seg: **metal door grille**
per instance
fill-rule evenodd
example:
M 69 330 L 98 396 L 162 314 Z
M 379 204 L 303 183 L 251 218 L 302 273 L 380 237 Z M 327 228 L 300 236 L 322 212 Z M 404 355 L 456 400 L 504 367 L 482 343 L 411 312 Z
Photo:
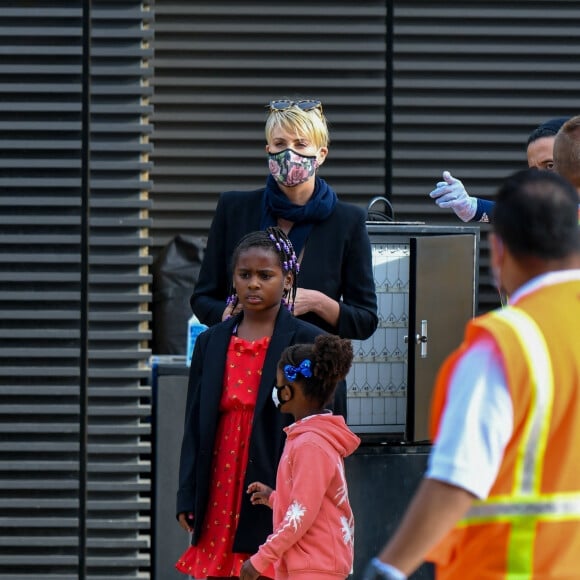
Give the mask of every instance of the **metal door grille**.
M 266 114 L 264 107 L 273 97 L 319 97 L 330 122 L 331 142 L 330 153 L 320 173 L 332 186 L 343 200 L 365 205 L 375 196 L 385 192 L 385 102 L 386 82 L 385 37 L 387 9 L 384 0 L 364 0 L 356 3 L 330 0 L 296 0 L 291 3 L 275 3 L 265 0 L 248 3 L 233 3 L 223 0 L 184 2 L 177 0 L 157 0 L 156 10 L 154 143 L 153 242 L 155 252 L 177 234 L 206 235 L 221 190 L 263 188 L 267 174 L 264 129 Z
M 389 0 L 357 2 L 301 1 L 285 5 L 260 0 L 249 4 L 157 0 L 155 78 L 155 140 L 153 253 L 177 234 L 206 235 L 219 192 L 229 189 L 250 189 L 262 186 L 265 174 L 262 106 L 273 96 L 300 94 L 322 98 L 331 123 L 332 145 L 323 173 L 342 198 L 364 205 L 375 195 L 390 195 L 398 219 L 438 225 L 462 225 L 452 212 L 439 210 L 427 196 L 445 168 L 462 179 L 472 194 L 491 198 L 501 178 L 526 165 L 525 140 L 533 128 L 549 118 L 578 113 L 577 56 L 580 52 L 580 4 L 568 0 L 507 2 L 406 0 Z M 484 311 L 499 304 L 489 273 L 487 226 L 483 225 L 480 268 L 479 311 Z
M 84 1 L 0 2 L 0 578 L 70 580 L 79 577 L 79 560 L 86 558 L 87 578 L 145 578 L 149 560 L 149 494 L 150 486 L 149 443 L 148 294 L 149 161 L 150 67 L 153 15 L 149 2 L 96 0 L 92 2 L 91 64 L 91 151 L 88 302 L 88 401 L 86 554 L 79 544 L 82 469 L 81 404 L 81 260 L 83 17 Z
M 537 125 L 551 118 L 579 114 L 578 96 L 580 85 L 577 62 L 580 51 L 580 37 L 575 32 L 580 25 L 580 3 L 565 0 L 548 2 L 535 0 L 518 2 L 453 0 L 449 1 L 407 0 L 393 2 L 393 159 L 392 202 L 400 219 L 425 221 L 430 224 L 462 224 L 452 211 L 440 209 L 427 197 L 445 169 L 463 181 L 470 194 L 491 199 L 501 181 L 511 173 L 526 166 L 526 141 L 529 134 Z M 482 238 L 480 268 L 479 311 L 499 306 L 498 295 L 493 286 L 489 268 L 488 225 L 481 225 Z

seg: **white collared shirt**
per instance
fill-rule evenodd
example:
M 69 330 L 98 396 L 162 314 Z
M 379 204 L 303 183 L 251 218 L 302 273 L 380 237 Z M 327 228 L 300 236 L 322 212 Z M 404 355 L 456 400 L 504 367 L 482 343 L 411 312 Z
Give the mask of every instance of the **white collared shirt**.
M 513 407 L 505 375 L 502 356 L 494 340 L 490 337 L 483 337 L 475 342 L 469 350 L 459 360 L 451 377 L 447 401 L 442 418 L 437 441 L 429 458 L 426 477 L 442 481 L 466 489 L 481 499 L 487 497 L 499 470 L 503 457 L 504 450 L 512 435 L 513 429 Z M 580 280 L 580 270 L 566 270 L 544 274 L 530 280 L 520 287 L 510 298 L 510 304 L 515 304 L 525 296 L 543 287 L 573 280 Z

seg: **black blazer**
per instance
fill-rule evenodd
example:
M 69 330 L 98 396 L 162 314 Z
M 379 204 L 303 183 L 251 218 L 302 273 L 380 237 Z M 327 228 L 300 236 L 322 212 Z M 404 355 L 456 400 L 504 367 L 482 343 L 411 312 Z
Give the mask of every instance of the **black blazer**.
M 376 295 L 372 267 L 371 248 L 366 227 L 366 214 L 362 209 L 354 205 L 338 201 L 333 212 L 325 221 L 314 224 L 306 242 L 297 282 L 299 287 L 316 290 L 340 302 L 340 314 L 336 329 L 313 313 L 308 313 L 300 318 L 344 338 L 365 339 L 372 335 L 378 324 Z M 191 300 L 191 308 L 201 321 L 210 326 L 221 320 L 232 279 L 231 259 L 235 248 L 243 235 L 260 229 L 263 189 L 251 191 L 229 191 L 221 194 L 212 223 L 198 279 Z
M 190 370 L 179 474 L 179 486 L 177 496 L 177 514 L 184 512 L 193 512 L 195 517 L 193 526 L 192 545 L 196 544 L 202 532 L 211 479 L 211 467 L 217 427 L 227 351 L 234 326 L 241 318 L 242 314 L 214 326 L 199 335 L 196 341 Z M 254 416 L 250 441 L 249 457 L 244 484 L 244 491 L 250 482 L 261 481 L 274 489 L 277 468 L 285 440 L 284 427 L 292 422 L 292 416 L 280 413 L 275 407 L 271 399 L 272 390 L 276 380 L 277 363 L 283 350 L 289 345 L 314 342 L 315 337 L 324 333 L 319 328 L 295 318 L 285 308 L 280 308 L 264 363 Z M 244 493 L 233 548 L 235 552 L 254 553 L 272 531 L 272 510 L 265 506 L 252 506 L 248 495 Z M 346 399 L 346 390 L 342 389 L 341 397 Z

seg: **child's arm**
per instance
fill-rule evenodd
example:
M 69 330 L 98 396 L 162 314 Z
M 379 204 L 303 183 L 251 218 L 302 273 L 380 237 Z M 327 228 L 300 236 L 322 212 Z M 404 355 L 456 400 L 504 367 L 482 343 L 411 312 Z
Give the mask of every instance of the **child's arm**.
M 268 565 L 277 561 L 307 532 L 319 514 L 324 496 L 335 474 L 335 463 L 332 458 L 317 445 L 312 443 L 306 443 L 297 450 L 289 460 L 292 467 L 291 489 L 289 495 L 289 502 L 284 519 L 250 560 L 254 568 L 259 571 L 265 570 Z M 277 499 L 281 496 L 278 489 L 278 494 L 274 493 Z

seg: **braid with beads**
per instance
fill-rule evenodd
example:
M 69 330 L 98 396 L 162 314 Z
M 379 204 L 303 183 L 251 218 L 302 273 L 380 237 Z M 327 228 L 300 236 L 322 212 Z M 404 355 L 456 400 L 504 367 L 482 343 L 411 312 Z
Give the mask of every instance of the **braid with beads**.
M 270 249 L 276 253 L 279 258 L 280 266 L 284 274 L 292 273 L 292 288 L 288 293 L 286 290 L 283 298 L 283 303 L 290 312 L 293 312 L 295 299 L 297 290 L 297 277 L 299 270 L 299 265 L 298 260 L 291 242 L 287 235 L 278 227 L 268 227 L 265 231 L 261 230 L 247 233 L 239 242 L 233 254 L 231 264 L 231 270 L 234 271 L 240 254 L 248 249 L 258 247 Z M 238 297 L 233 287 L 231 287 L 231 294 L 227 299 L 227 304 L 233 312 L 238 303 Z

